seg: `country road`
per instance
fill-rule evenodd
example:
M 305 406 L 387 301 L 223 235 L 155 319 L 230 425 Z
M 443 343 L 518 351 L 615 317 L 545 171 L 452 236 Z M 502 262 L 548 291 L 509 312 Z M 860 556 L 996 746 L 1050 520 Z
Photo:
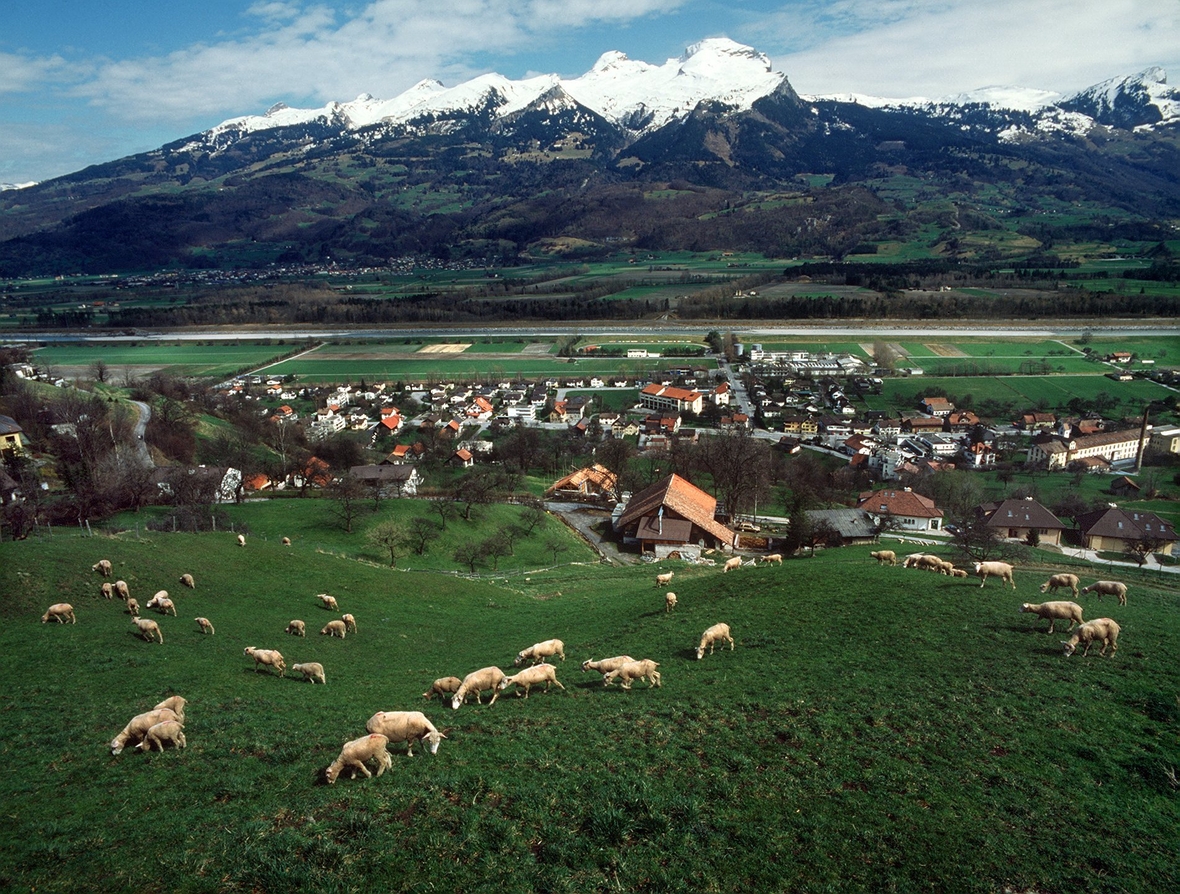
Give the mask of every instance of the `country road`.
M 147 424 L 151 416 L 151 408 L 147 403 L 134 400 L 130 402 L 135 405 L 138 411 L 138 416 L 135 427 L 136 443 L 137 450 L 144 465 L 153 469 L 155 465 L 151 457 L 150 451 L 144 439 Z

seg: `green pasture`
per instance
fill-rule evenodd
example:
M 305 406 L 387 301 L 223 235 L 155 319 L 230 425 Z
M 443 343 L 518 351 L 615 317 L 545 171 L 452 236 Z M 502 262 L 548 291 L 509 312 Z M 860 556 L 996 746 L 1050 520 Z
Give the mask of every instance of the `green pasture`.
M 154 367 L 165 368 L 177 375 L 206 376 L 218 377 L 230 375 L 245 367 L 258 367 L 291 350 L 294 346 L 267 344 L 237 344 L 217 342 L 203 345 L 189 342 L 173 344 L 152 343 L 137 346 L 125 345 L 66 344 L 39 348 L 34 352 L 34 362 L 40 366 L 61 367 L 86 367 L 102 359 L 112 371 L 125 367 Z
M 1017 568 L 1015 590 L 872 564 L 863 546 L 731 573 L 679 563 L 623 568 L 564 564 L 478 578 L 399 570 L 316 548 L 311 537 L 247 505 L 236 520 L 252 531 L 243 549 L 230 533 L 82 537 L 75 530 L 0 546 L 0 644 L 6 667 L 0 746 L 14 769 L 0 783 L 6 819 L 0 834 L 0 877 L 9 891 L 423 891 L 503 892 L 716 891 L 1160 892 L 1180 885 L 1180 805 L 1176 788 L 1180 629 L 1175 581 L 1128 572 L 1128 606 L 1080 597 L 1086 616 L 1115 616 L 1123 628 L 1116 657 L 1066 657 L 1045 622 L 1017 612 L 1053 566 Z M 556 662 L 561 689 L 453 709 L 422 697 L 433 679 L 495 664 L 509 671 L 519 649 L 552 636 L 564 640 L 567 660 Z M 436 756 L 392 746 L 393 768 L 380 777 L 323 782 L 323 770 L 377 710 L 422 710 L 446 736 Z M 107 743 L 129 719 L 173 693 L 188 698 L 185 751 L 110 755 Z M 178 604 L 179 617 L 159 616 L 164 645 L 138 640 L 120 602 L 101 600 L 91 564 L 105 556 L 139 601 L 166 587 Z M 607 688 L 579 662 L 624 653 L 659 661 L 663 687 Z M 326 668 L 326 687 L 254 669 L 243 648 L 279 648 L 288 663 L 318 661 Z M 314 598 L 328 591 L 357 619 L 359 631 L 340 641 L 316 632 L 333 615 Z M 730 624 L 737 647 L 693 660 L 700 631 L 719 620 Z M 666 615 L 654 574 L 674 569 L 678 610 Z M 73 603 L 77 625 L 38 624 L 48 603 Z M 308 622 L 305 640 L 282 633 L 293 617 Z M 210 618 L 217 634 L 202 636 L 191 619 Z M 194 592 L 175 583 L 183 571 L 196 575 Z M 278 531 L 296 531 L 291 547 L 280 545 Z

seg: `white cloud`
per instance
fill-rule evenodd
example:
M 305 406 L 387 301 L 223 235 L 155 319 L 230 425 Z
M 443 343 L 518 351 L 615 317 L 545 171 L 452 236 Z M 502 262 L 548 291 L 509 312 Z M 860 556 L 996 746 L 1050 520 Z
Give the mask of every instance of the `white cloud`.
M 0 94 L 25 92 L 39 87 L 46 82 L 63 76 L 67 68 L 66 62 L 58 56 L 40 58 L 8 53 L 0 53 Z

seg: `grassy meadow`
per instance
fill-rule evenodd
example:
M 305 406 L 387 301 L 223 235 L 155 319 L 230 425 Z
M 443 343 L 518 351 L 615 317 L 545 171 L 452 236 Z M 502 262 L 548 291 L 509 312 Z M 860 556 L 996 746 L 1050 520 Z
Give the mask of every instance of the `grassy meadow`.
M 274 508 L 237 507 L 252 533 L 243 549 L 230 534 L 55 535 L 0 546 L 0 649 L 6 669 L 0 744 L 10 770 L 1 783 L 0 884 L 8 891 L 452 891 L 461 892 L 720 891 L 1159 892 L 1180 886 L 1180 691 L 1178 582 L 1126 575 L 1131 588 L 1127 607 L 1080 597 L 1087 616 L 1118 618 L 1123 632 L 1116 658 L 1064 656 L 1043 622 L 1017 612 L 1022 601 L 1036 601 L 1045 569 L 1018 568 L 1016 591 L 873 564 L 861 546 L 722 575 L 718 567 L 566 565 L 474 578 L 391 569 L 317 548 L 308 530 L 281 546 Z M 557 668 L 566 689 L 453 710 L 420 697 L 433 679 L 495 664 L 508 670 L 518 649 L 551 636 L 565 640 L 568 659 Z M 392 770 L 379 778 L 323 783 L 323 770 L 377 710 L 424 710 L 447 737 L 436 756 L 395 750 Z M 175 692 L 188 698 L 186 751 L 112 756 L 106 745 L 128 719 Z M 120 602 L 102 600 L 92 564 L 105 556 L 141 602 L 165 587 L 178 603 L 179 617 L 160 617 L 164 645 L 137 640 Z M 663 687 L 606 690 L 579 662 L 624 653 L 660 661 Z M 248 645 L 281 649 L 288 662 L 323 662 L 327 687 L 255 671 L 241 652 Z M 359 632 L 342 641 L 315 634 L 331 615 L 313 597 L 327 590 L 358 620 Z M 731 624 L 738 647 L 693 660 L 699 631 L 720 620 Z M 680 606 L 666 616 L 653 574 L 672 567 Z M 77 625 L 38 624 L 48 603 L 73 602 Z M 306 640 L 282 634 L 292 617 L 308 621 Z M 210 617 L 217 634 L 203 637 L 191 619 Z M 175 583 L 186 570 L 196 576 L 195 592 Z

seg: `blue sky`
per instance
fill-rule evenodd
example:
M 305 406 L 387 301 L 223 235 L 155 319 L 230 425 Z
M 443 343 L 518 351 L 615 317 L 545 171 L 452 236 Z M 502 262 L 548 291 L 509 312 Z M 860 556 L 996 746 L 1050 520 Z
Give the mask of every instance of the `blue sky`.
M 427 76 L 450 85 L 491 70 L 515 78 L 545 71 L 576 77 L 607 50 L 621 50 L 632 58 L 660 64 L 705 37 L 726 36 L 767 53 L 800 93 L 856 92 L 891 97 L 949 95 L 986 86 L 1017 85 L 1070 93 L 1105 79 L 1159 65 L 1180 78 L 1180 0 L 620 0 L 172 0 L 165 4 L 128 0 L 33 0 L 23 3 L 0 4 L 0 182 L 18 183 L 61 175 L 91 164 L 147 150 L 236 116 L 261 113 L 277 101 L 308 108 L 366 93 L 388 99 Z

